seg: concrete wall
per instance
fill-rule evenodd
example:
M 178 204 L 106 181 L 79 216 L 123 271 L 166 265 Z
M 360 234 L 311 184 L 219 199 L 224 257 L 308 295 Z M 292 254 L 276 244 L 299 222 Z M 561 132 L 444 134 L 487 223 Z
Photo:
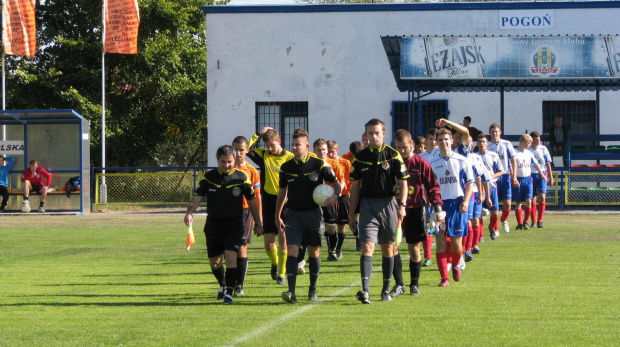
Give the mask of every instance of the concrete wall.
M 503 30 L 499 29 L 499 10 L 455 11 L 410 11 L 418 7 L 414 4 L 409 7 L 399 6 L 397 11 L 377 11 L 325 12 L 320 5 L 315 12 L 260 13 L 247 5 L 248 12 L 236 11 L 232 13 L 207 13 L 208 61 L 207 89 L 208 93 L 209 165 L 215 165 L 214 152 L 220 145 L 229 143 L 237 135 L 250 136 L 255 130 L 255 102 L 307 101 L 309 105 L 309 130 L 312 140 L 319 137 L 338 140 L 342 148 L 360 138 L 366 120 L 376 117 L 382 119 L 391 131 L 391 101 L 407 101 L 407 94 L 398 90 L 380 39 L 382 35 L 444 36 L 457 35 L 511 35 L 515 36 L 574 35 L 617 35 L 620 31 L 617 21 L 620 16 L 620 9 L 553 9 L 554 28 Z M 560 92 L 556 93 L 512 92 L 505 95 L 505 134 L 519 134 L 526 130 L 542 130 L 542 100 L 595 100 L 595 92 Z M 424 99 L 449 99 L 450 118 L 460 121 L 466 114 L 473 118 L 473 125 L 486 132 L 490 123 L 500 122 L 500 94 L 494 92 L 454 93 L 436 93 Z M 620 106 L 616 92 L 601 92 L 601 128 L 603 133 L 620 133 L 620 127 L 613 119 Z

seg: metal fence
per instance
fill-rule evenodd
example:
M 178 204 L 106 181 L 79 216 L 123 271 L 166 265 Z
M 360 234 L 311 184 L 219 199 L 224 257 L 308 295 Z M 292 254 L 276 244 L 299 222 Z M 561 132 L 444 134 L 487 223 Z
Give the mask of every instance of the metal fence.
M 147 169 L 127 168 L 113 168 L 114 170 L 107 169 L 107 171 L 136 171 L 132 172 L 94 173 L 95 181 L 94 203 L 102 203 L 102 185 L 104 177 L 107 189 L 107 204 L 126 204 L 143 205 L 154 204 L 160 205 L 181 204 L 186 204 L 190 201 L 197 182 L 206 168 L 186 168 L 177 172 L 170 172 L 171 168 L 163 168 L 159 170 L 152 168 Z
M 566 172 L 564 182 L 564 204 L 569 205 L 620 205 L 620 172 Z
M 107 204 L 160 205 L 176 205 L 189 203 L 196 185 L 202 178 L 205 171 L 212 168 L 200 167 L 188 168 L 114 168 L 103 174 L 101 168 L 93 168 L 94 186 L 94 204 L 101 204 L 101 184 L 104 176 L 107 188 Z M 585 205 L 620 205 L 620 171 L 602 172 L 572 172 L 560 170 L 554 172 L 554 186 L 548 186 L 546 202 L 550 206 L 558 206 L 562 208 L 566 205 L 574 206 Z

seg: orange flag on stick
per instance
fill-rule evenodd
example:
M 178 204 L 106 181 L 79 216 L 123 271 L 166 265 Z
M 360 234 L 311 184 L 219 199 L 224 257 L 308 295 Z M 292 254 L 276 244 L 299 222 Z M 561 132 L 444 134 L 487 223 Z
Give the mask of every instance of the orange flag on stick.
M 106 28 L 105 39 L 105 52 L 109 53 L 130 54 L 138 54 L 138 30 L 140 22 L 140 17 L 139 13 L 138 0 L 105 0 L 104 4 L 105 8 L 105 24 Z
M 191 225 L 187 226 L 186 246 L 186 247 L 189 252 L 191 245 L 195 243 L 194 233 L 193 232 L 192 225 L 190 224 Z
M 20 55 L 34 57 L 36 50 L 36 29 L 35 14 L 36 0 L 5 0 L 3 10 L 3 32 L 4 52 L 8 55 Z

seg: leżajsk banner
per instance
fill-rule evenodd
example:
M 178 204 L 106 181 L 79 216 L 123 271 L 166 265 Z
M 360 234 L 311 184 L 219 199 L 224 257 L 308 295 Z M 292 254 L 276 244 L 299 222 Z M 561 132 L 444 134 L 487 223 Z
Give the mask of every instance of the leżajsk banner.
M 583 78 L 620 78 L 620 37 L 610 36 L 593 37 L 455 37 L 401 38 L 401 79 L 526 79 Z
M 109 53 L 130 54 L 138 54 L 138 32 L 140 21 L 138 0 L 104 0 L 105 12 L 105 23 L 106 27 L 105 44 L 105 52 Z
M 8 55 L 18 55 L 34 57 L 36 50 L 36 27 L 35 14 L 36 0 L 5 0 L 3 10 L 3 33 L 4 53 Z

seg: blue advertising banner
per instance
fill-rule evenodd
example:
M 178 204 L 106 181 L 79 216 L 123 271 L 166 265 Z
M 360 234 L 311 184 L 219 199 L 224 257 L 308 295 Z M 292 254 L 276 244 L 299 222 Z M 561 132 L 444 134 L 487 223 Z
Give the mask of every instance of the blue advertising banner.
M 620 37 L 610 36 L 600 37 L 459 37 L 401 38 L 401 79 L 484 79 L 488 78 L 515 79 L 594 78 L 620 77 Z

